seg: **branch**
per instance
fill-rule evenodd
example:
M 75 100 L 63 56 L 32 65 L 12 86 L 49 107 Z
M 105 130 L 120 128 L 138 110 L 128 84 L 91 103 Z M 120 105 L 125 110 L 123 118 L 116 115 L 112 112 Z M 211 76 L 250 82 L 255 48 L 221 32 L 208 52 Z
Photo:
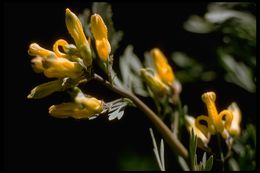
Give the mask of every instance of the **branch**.
M 179 140 L 163 122 L 150 108 L 137 97 L 131 93 L 128 92 L 122 89 L 115 87 L 117 86 L 112 86 L 109 82 L 105 80 L 100 76 L 96 74 L 94 74 L 94 80 L 101 82 L 103 85 L 117 93 L 122 96 L 127 98 L 131 99 L 140 110 L 145 113 L 146 116 L 153 122 L 155 126 L 161 134 L 165 140 L 169 145 L 173 152 L 175 152 L 179 155 L 186 159 L 188 158 L 188 152 L 187 150 L 182 144 Z

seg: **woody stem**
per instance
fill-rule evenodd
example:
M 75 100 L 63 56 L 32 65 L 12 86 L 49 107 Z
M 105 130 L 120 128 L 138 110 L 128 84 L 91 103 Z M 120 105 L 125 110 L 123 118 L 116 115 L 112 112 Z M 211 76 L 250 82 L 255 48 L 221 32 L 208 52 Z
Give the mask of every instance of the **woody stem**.
M 172 150 L 174 152 L 181 156 L 185 159 L 188 159 L 188 152 L 187 150 L 179 140 L 163 122 L 148 106 L 137 97 L 133 94 L 126 91 L 127 90 L 122 89 L 110 84 L 109 82 L 105 80 L 100 76 L 96 74 L 94 74 L 94 80 L 101 82 L 102 84 L 110 89 L 115 92 L 124 97 L 128 98 L 133 101 L 133 102 L 141 111 L 145 113 L 145 114 L 153 123 L 157 129 L 161 134 Z

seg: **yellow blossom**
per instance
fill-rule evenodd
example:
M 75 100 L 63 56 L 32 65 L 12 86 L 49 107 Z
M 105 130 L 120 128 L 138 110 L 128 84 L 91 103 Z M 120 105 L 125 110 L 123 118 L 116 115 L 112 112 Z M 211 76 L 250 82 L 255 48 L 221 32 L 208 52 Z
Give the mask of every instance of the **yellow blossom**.
M 73 62 L 66 58 L 60 57 L 52 51 L 45 49 L 41 47 L 38 44 L 34 43 L 30 45 L 29 50 L 29 54 L 36 57 L 31 60 L 34 71 L 38 73 L 43 72 L 46 77 L 51 78 L 65 78 L 63 77 L 77 78 L 81 76 L 83 72 L 83 67 L 77 62 Z M 60 55 L 66 57 L 68 56 L 64 54 L 60 52 L 59 52 L 58 48 L 59 44 L 67 45 L 67 42 L 64 40 L 58 40 L 54 45 L 54 51 Z
M 92 111 L 82 108 L 83 107 L 79 104 L 71 102 L 67 103 L 63 103 L 58 105 L 52 105 L 49 109 L 49 114 L 54 117 L 59 118 L 66 118 L 71 117 L 77 119 L 89 118 L 90 117 L 94 115 L 95 115 Z
M 89 110 L 93 112 L 97 112 L 97 113 L 102 111 L 103 107 L 103 105 L 102 101 L 97 99 L 93 97 L 86 97 L 83 93 L 79 93 L 75 98 L 75 102 L 79 104 L 81 104 Z
M 60 39 L 56 41 L 53 46 L 53 50 L 58 57 L 64 57 L 68 56 L 64 53 L 60 52 L 59 47 L 60 45 L 63 49 L 64 50 L 67 48 L 65 46 L 69 45 L 66 40 Z
M 77 102 L 72 102 L 64 103 L 57 105 L 52 105 L 49 109 L 49 111 L 50 115 L 59 118 L 66 118 L 71 117 L 76 119 L 89 118 L 93 116 L 102 112 L 103 110 L 103 102 L 95 98 L 91 97 L 92 98 L 81 98 L 77 100 L 78 99 L 74 100 Z
M 155 68 L 163 82 L 169 85 L 171 85 L 173 83 L 174 79 L 174 74 L 172 69 L 168 62 L 166 57 L 165 56 L 158 48 L 153 48 L 150 53 L 153 59 Z
M 36 73 L 40 73 L 44 71 L 44 69 L 42 65 L 43 58 L 38 56 L 34 58 L 31 60 L 31 61 L 33 69 Z
M 228 108 L 228 110 L 230 110 L 231 111 L 233 115 L 233 119 L 230 127 L 229 132 L 232 136 L 239 136 L 241 131 L 240 125 L 242 117 L 241 114 L 241 112 L 238 106 L 234 101 Z
M 168 91 L 169 93 L 169 88 L 166 84 L 165 85 L 159 77 L 158 75 L 154 74 L 147 69 L 141 69 L 140 72 L 141 76 L 144 80 L 154 93 L 158 94 L 157 95 L 161 96 L 165 95 Z
M 208 116 L 202 115 L 197 117 L 195 123 L 196 126 L 206 135 L 209 133 L 213 134 L 218 133 L 220 133 L 225 140 L 229 135 L 228 131 L 230 127 L 233 117 L 232 112 L 228 110 L 225 110 L 221 111 L 218 115 L 217 109 L 215 103 L 216 98 L 216 94 L 213 92 L 207 92 L 203 94 L 202 95 L 202 100 L 206 105 L 208 113 Z M 206 126 L 200 123 L 203 121 L 207 122 L 207 126 Z
M 91 31 L 95 39 L 95 43 L 98 54 L 102 61 L 107 61 L 110 53 L 111 52 L 111 48 L 110 44 L 108 40 L 108 33 L 107 28 L 101 16 L 97 14 L 95 14 L 91 16 Z
M 76 15 L 67 8 L 66 11 L 66 20 L 65 18 L 67 28 L 70 34 L 74 40 L 79 51 L 81 56 L 82 56 L 84 63 L 87 67 L 91 65 L 92 65 L 91 49 L 90 48 L 89 42 L 88 42 L 84 33 L 82 25 L 80 21 Z
M 53 55 L 53 56 L 55 55 L 54 52 L 51 51 L 43 48 L 41 47 L 36 43 L 31 43 L 33 44 L 30 44 L 28 52 L 29 55 L 33 56 L 37 56 L 45 58 L 46 57 Z
M 186 115 L 185 118 L 186 121 L 186 125 L 190 133 L 191 133 L 191 132 L 193 128 L 194 133 L 198 138 L 199 139 L 198 144 L 199 146 L 203 147 L 207 147 L 208 142 L 209 144 L 210 134 L 207 135 L 209 136 L 206 136 L 201 132 L 199 128 L 196 127 L 195 122 L 195 118 L 191 116 Z
M 49 59 L 45 59 L 42 63 L 43 63 L 44 71 L 45 76 L 49 78 L 63 78 L 65 77 L 76 78 L 80 77 L 83 71 L 83 67 L 78 63 L 76 62 L 72 62 L 65 58 L 47 58 Z

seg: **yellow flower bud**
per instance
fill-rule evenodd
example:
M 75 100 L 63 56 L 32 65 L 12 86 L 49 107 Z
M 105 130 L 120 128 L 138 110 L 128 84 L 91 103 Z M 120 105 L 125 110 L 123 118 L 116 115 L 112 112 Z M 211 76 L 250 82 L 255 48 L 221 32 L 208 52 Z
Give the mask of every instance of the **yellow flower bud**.
M 82 107 L 80 104 L 70 102 L 68 103 L 64 103 L 57 105 L 52 105 L 49 109 L 49 114 L 54 117 L 59 118 L 66 118 L 71 117 L 77 119 L 81 119 L 88 118 L 94 115 L 95 115 L 95 113 L 87 109 L 83 108 Z
M 31 90 L 31 93 L 26 97 L 29 99 L 40 99 L 45 97 L 57 91 L 61 91 L 63 87 L 62 86 L 62 80 L 56 80 L 52 81 L 45 83 L 42 84 L 37 86 Z
M 80 92 L 76 97 L 75 99 L 75 103 L 70 102 L 68 103 L 63 103 L 58 105 L 54 105 L 49 108 L 49 112 L 52 116 L 60 118 L 66 118 L 71 117 L 76 119 L 89 118 L 93 116 L 102 112 L 103 110 L 103 102 L 93 97 L 89 98 L 84 96 L 84 94 Z
M 43 58 L 53 55 L 54 57 L 54 52 L 48 50 L 41 47 L 36 43 L 31 43 L 33 44 L 30 44 L 28 52 L 29 55 L 34 56 L 44 57 Z
M 66 25 L 68 30 L 70 34 L 74 40 L 79 51 L 81 56 L 82 56 L 84 63 L 87 67 L 91 65 L 92 63 L 91 51 L 90 46 L 85 36 L 82 25 L 80 21 L 76 15 L 67 8 L 66 11 Z
M 166 92 L 169 92 L 169 87 L 162 82 L 160 78 L 156 75 L 151 74 L 151 72 L 146 69 L 141 69 L 140 72 L 141 76 L 144 80 L 154 93 L 158 95 L 158 96 L 162 96 L 168 93 Z
M 75 102 L 81 104 L 85 107 L 87 107 L 85 108 L 94 112 L 101 112 L 103 108 L 103 104 L 102 101 L 97 99 L 93 97 L 88 97 L 84 96 L 84 94 L 82 93 L 80 93 L 76 96 L 75 101 Z
M 83 72 L 83 68 L 80 64 L 76 62 L 72 62 L 65 58 L 48 58 L 43 61 L 44 73 L 46 77 L 51 78 L 65 78 L 63 77 L 77 78 L 81 76 Z
M 242 118 L 240 109 L 236 103 L 234 102 L 228 107 L 228 111 L 229 110 L 231 111 L 233 115 L 233 119 L 230 127 L 229 132 L 232 136 L 239 136 L 241 131 L 240 125 Z
M 153 48 L 150 53 L 154 61 L 154 65 L 160 77 L 165 84 L 171 85 L 173 83 L 174 79 L 174 75 L 173 71 L 171 67 L 168 63 L 167 59 L 164 55 L 158 48 Z
M 97 14 L 95 14 L 91 16 L 91 31 L 95 39 L 95 43 L 98 54 L 102 61 L 107 61 L 110 53 L 111 52 L 111 48 L 110 44 L 108 40 L 108 33 L 107 28 L 101 16 Z

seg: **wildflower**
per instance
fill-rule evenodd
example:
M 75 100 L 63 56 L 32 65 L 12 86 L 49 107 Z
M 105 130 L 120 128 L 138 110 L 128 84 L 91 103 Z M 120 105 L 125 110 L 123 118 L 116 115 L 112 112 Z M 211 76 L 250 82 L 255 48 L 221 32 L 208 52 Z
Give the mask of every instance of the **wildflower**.
M 67 77 L 74 78 L 72 79 L 78 78 L 82 75 L 83 71 L 83 67 L 78 63 L 76 62 L 72 62 L 65 58 L 47 58 L 49 59 L 44 59 L 43 64 L 44 69 L 45 67 L 44 74 L 45 76 L 49 78 L 62 78 Z
M 43 58 L 38 56 L 34 58 L 31 60 L 31 61 L 33 69 L 36 73 L 40 73 L 44 71 L 44 69 L 42 65 L 42 62 Z
M 210 139 L 210 135 L 206 136 L 201 132 L 199 128 L 196 127 L 195 122 L 195 118 L 191 116 L 186 115 L 185 118 L 186 121 L 186 125 L 190 133 L 191 133 L 191 132 L 193 128 L 194 134 L 198 137 L 199 141 L 198 139 L 198 145 L 202 147 L 207 147 L 207 143 L 208 144 Z
M 220 133 L 224 139 L 227 139 L 229 136 L 228 130 L 230 129 L 231 124 L 233 117 L 232 112 L 228 110 L 224 110 L 218 114 L 215 103 L 216 98 L 216 94 L 213 92 L 207 92 L 203 94 L 202 95 L 202 100 L 206 105 L 208 112 L 208 116 L 202 115 L 198 116 L 196 119 L 195 124 L 203 133 L 203 134 L 207 136 L 209 132 L 210 133 L 213 134 Z M 203 121 L 207 122 L 207 126 L 199 123 L 202 121 Z
M 33 44 L 30 44 L 28 52 L 29 55 L 34 56 L 45 57 L 43 58 L 53 55 L 53 56 L 55 55 L 54 52 L 51 51 L 43 48 L 41 47 L 36 43 L 31 43 Z
M 83 96 L 78 96 L 75 98 L 75 102 L 61 103 L 63 104 L 56 105 L 52 105 L 49 109 L 49 111 L 50 115 L 59 118 L 66 118 L 71 117 L 76 119 L 89 118 L 93 116 L 102 112 L 103 110 L 103 102 L 95 98 L 91 97 L 88 98 Z
M 51 78 L 60 78 L 69 77 L 74 79 L 79 77 L 81 76 L 83 72 L 83 68 L 79 63 L 70 61 L 67 58 L 59 57 L 53 52 L 49 50 L 45 49 L 41 47 L 37 44 L 35 43 L 31 44 L 28 51 L 30 55 L 37 56 L 31 60 L 33 65 L 34 71 L 38 72 L 43 72 L 46 77 Z M 54 45 L 54 49 L 55 47 L 55 43 Z
M 144 80 L 154 93 L 155 93 L 160 96 L 162 96 L 166 94 L 169 90 L 169 88 L 166 84 L 165 85 L 159 77 L 158 75 L 152 73 L 151 69 L 141 69 L 140 72 L 141 76 Z
M 62 57 L 66 57 L 67 55 L 66 54 L 59 51 L 59 46 L 62 46 L 63 50 L 66 51 L 66 46 L 68 46 L 69 45 L 66 40 L 60 39 L 56 41 L 53 46 L 53 50 L 57 56 Z
M 98 54 L 102 61 L 107 61 L 110 53 L 111 52 L 111 48 L 110 44 L 108 40 L 108 33 L 107 28 L 101 16 L 97 14 L 95 14 L 91 16 L 91 32 L 92 32 L 95 39 L 95 43 Z
M 174 74 L 172 69 L 168 62 L 166 57 L 164 55 L 158 48 L 155 48 L 151 50 L 150 53 L 154 61 L 154 65 L 158 74 L 164 83 L 170 85 L 173 83 L 174 79 Z
M 66 11 L 66 20 L 65 18 L 67 28 L 70 34 L 74 40 L 76 44 L 76 46 L 79 51 L 81 56 L 82 56 L 84 63 L 87 67 L 91 65 L 92 65 L 92 61 L 90 45 L 85 36 L 82 25 L 80 21 L 76 15 L 67 8 Z
M 102 101 L 99 100 L 93 97 L 87 97 L 82 93 L 80 93 L 80 95 L 79 93 L 75 99 L 75 102 L 81 104 L 89 110 L 94 112 L 98 112 L 97 113 L 102 111 Z
M 234 101 L 228 108 L 228 110 L 230 110 L 231 111 L 233 115 L 233 119 L 229 130 L 230 135 L 235 136 L 239 136 L 241 131 L 240 125 L 242 117 L 241 114 L 241 112 L 238 106 Z
M 57 91 L 61 91 L 63 87 L 62 85 L 63 81 L 64 80 L 55 80 L 53 81 L 52 81 L 45 83 L 42 84 L 37 86 L 31 90 L 31 93 L 26 97 L 29 99 L 38 99 L 43 98 Z

